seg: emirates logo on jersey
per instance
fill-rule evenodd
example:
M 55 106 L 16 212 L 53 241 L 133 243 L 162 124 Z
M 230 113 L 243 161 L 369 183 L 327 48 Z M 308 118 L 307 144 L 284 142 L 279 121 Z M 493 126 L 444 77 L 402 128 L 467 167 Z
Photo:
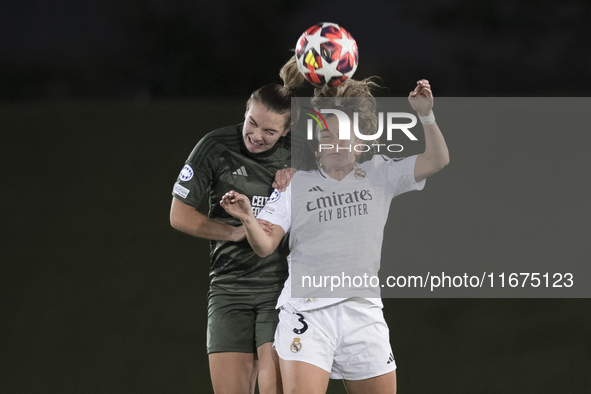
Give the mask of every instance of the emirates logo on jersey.
M 332 192 L 332 195 L 324 196 L 311 201 L 307 201 L 306 208 L 309 212 L 319 209 L 322 209 L 363 202 L 372 200 L 372 196 L 369 190 L 364 190 L 358 191 L 356 190 L 351 193 L 340 193 Z
M 364 202 L 373 200 L 373 198 L 369 189 L 358 191 L 356 190 L 350 193 L 338 193 L 334 192 L 330 195 L 320 197 L 314 200 L 307 202 L 306 206 L 307 212 L 317 211 L 318 219 L 318 223 L 331 221 L 337 219 L 345 219 L 369 214 L 368 205 Z

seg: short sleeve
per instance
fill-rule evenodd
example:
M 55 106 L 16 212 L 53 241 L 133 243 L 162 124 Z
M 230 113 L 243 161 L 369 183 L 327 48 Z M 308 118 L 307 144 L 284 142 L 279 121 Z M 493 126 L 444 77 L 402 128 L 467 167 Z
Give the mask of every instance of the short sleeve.
M 213 179 L 214 169 L 214 160 L 211 154 L 215 142 L 206 135 L 194 148 L 177 178 L 172 191 L 173 196 L 190 206 L 197 207 L 211 184 Z
M 265 220 L 273 224 L 281 226 L 286 233 L 289 231 L 291 224 L 291 183 L 284 192 L 279 192 L 276 188 L 267 201 L 265 206 L 261 210 L 256 218 Z
M 415 190 L 421 190 L 425 187 L 426 180 L 424 179 L 420 182 L 416 183 L 414 172 L 417 155 L 399 159 L 395 158 L 391 158 L 381 155 L 377 155 L 373 158 L 378 162 L 376 164 L 379 168 L 386 179 L 391 186 L 391 191 L 394 197 L 403 193 Z

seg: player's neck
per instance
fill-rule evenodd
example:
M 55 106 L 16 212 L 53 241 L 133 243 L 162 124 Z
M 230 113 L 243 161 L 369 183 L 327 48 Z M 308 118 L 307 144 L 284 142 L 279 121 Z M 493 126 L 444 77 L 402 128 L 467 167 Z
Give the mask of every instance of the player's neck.
M 346 165 L 347 166 L 341 168 L 337 168 L 323 167 L 323 169 L 327 175 L 328 175 L 332 178 L 338 181 L 340 181 L 346 177 L 349 173 L 353 171 L 355 165 L 354 164 Z

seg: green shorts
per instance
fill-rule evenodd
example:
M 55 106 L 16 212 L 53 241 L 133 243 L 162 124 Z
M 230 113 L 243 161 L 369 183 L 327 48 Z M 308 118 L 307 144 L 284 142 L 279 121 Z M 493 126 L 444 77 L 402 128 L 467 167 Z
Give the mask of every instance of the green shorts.
M 207 344 L 207 353 L 227 352 L 255 353 L 257 348 L 266 343 L 274 341 L 275 330 L 278 323 L 278 317 L 279 311 L 275 308 L 280 291 L 260 293 L 235 293 L 215 291 L 209 294 L 208 311 Z

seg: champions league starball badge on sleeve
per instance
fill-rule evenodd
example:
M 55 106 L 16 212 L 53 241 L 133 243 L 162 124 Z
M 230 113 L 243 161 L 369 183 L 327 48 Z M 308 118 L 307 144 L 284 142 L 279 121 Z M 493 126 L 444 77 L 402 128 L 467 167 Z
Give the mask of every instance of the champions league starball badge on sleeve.
M 191 180 L 193 178 L 194 172 L 192 168 L 188 165 L 185 165 L 181 171 L 179 177 L 180 180 L 184 182 Z

